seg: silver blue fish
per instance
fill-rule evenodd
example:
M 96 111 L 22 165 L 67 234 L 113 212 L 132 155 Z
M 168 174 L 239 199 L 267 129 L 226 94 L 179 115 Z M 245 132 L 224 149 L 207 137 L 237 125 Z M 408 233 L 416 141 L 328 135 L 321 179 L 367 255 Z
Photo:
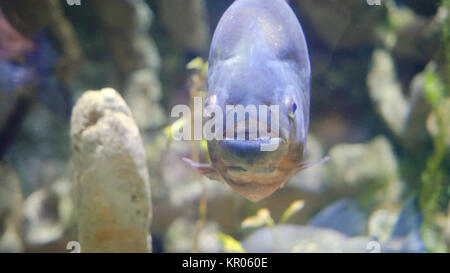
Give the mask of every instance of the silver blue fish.
M 279 122 L 278 149 L 271 151 L 262 151 L 261 146 L 268 140 L 261 138 L 244 140 L 230 139 L 208 141 L 208 150 L 212 164 L 200 164 L 187 160 L 191 165 L 210 178 L 224 181 L 230 185 L 232 189 L 251 201 L 257 201 L 272 194 L 276 189 L 283 185 L 297 172 L 316 163 L 307 163 L 303 162 L 309 125 L 310 101 L 310 77 L 311 71 L 308 50 L 303 31 L 296 15 L 285 0 L 238 0 L 233 3 L 223 15 L 214 33 L 210 51 L 207 84 L 206 106 L 215 104 L 223 109 L 225 118 L 226 105 L 256 105 L 279 106 Z M 248 115 L 242 120 L 236 120 L 236 124 L 248 120 Z M 271 128 L 271 121 L 267 118 L 266 127 Z M 227 131 L 225 120 L 223 132 Z

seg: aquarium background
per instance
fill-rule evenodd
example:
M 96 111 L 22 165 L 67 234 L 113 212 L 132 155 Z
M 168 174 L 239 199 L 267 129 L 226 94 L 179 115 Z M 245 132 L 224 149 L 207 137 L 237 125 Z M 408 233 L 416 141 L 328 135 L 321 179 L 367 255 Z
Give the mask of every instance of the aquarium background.
M 302 25 L 309 49 L 312 69 L 310 130 L 306 153 L 307 161 L 313 161 L 329 155 L 331 161 L 296 174 L 285 186 L 261 201 L 253 203 L 236 194 L 225 184 L 202 177 L 180 159 L 187 156 L 202 162 L 209 161 L 203 141 L 174 141 L 170 133 L 172 127 L 180 125 L 169 115 L 173 106 L 179 104 L 189 105 L 193 96 L 204 94 L 206 64 L 211 37 L 220 17 L 233 1 L 229 0 L 79 0 L 23 0 L 17 1 L 0 0 L 0 252 L 71 252 L 67 243 L 78 240 L 77 210 L 86 204 L 74 201 L 74 170 L 73 157 L 77 152 L 71 132 L 71 112 L 78 99 L 88 90 L 115 89 L 125 101 L 139 130 L 143 145 L 137 147 L 146 157 L 144 172 L 148 171 L 151 195 L 151 235 L 153 252 L 448 252 L 450 245 L 450 105 L 449 81 L 450 69 L 450 1 L 363 0 L 341 1 L 290 0 L 291 5 Z

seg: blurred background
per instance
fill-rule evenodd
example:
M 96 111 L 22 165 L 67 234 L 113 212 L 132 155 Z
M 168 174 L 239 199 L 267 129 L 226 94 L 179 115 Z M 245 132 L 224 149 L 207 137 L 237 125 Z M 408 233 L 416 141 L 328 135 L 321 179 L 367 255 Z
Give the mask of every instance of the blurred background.
M 154 252 L 342 252 L 448 252 L 450 245 L 450 101 L 449 85 L 450 65 L 450 0 L 380 0 L 380 6 L 365 0 L 341 1 L 290 0 L 290 3 L 303 27 L 309 49 L 312 67 L 310 132 L 306 154 L 308 162 L 330 155 L 329 163 L 297 173 L 283 188 L 259 202 L 253 203 L 236 194 L 225 184 L 199 177 L 181 158 L 188 157 L 197 149 L 200 161 L 207 162 L 202 144 L 171 140 L 167 130 L 175 120 L 170 118 L 171 106 L 189 103 L 193 89 L 204 90 L 204 71 L 202 62 L 207 60 L 212 34 L 221 16 L 233 0 L 80 0 L 23 0 L 17 1 L 0 0 L 0 252 L 67 252 L 67 242 L 77 240 L 77 231 L 72 179 L 70 125 L 72 107 L 85 91 L 111 87 L 117 90 L 127 103 L 139 128 L 146 153 L 153 207 L 151 230 Z

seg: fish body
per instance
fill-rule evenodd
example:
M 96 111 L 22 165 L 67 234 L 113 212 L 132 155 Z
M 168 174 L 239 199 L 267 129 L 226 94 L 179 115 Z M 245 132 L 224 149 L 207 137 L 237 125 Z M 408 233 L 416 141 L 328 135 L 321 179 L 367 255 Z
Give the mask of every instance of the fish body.
M 0 93 L 12 93 L 26 87 L 35 86 L 39 101 L 55 113 L 64 118 L 69 118 L 71 113 L 72 106 L 71 89 L 55 76 L 57 64 L 61 56 L 56 47 L 53 45 L 50 32 L 43 28 L 36 36 L 33 40 L 31 49 L 27 51 L 22 51 L 20 56 L 16 51 L 12 50 L 8 47 L 1 47 L 2 38 L 0 34 Z M 1 57 L 14 54 L 15 58 L 24 59 L 21 63 Z M 0 17 L 0 26 L 1 24 L 1 15 Z
M 262 151 L 261 146 L 268 139 L 215 139 L 208 142 L 208 150 L 212 165 L 200 164 L 187 160 L 191 165 L 210 178 L 225 181 L 237 192 L 251 201 L 257 201 L 269 195 L 288 181 L 290 177 L 298 171 L 312 165 L 303 161 L 309 125 L 310 99 L 310 64 L 307 46 L 301 26 L 295 14 L 285 0 L 240 0 L 234 2 L 223 15 L 214 33 L 210 50 L 207 78 L 207 91 L 205 107 L 214 104 L 221 107 L 224 119 L 228 115 L 225 111 L 227 105 L 258 106 L 278 106 L 278 123 L 279 133 L 276 137 L 278 148 L 272 151 Z M 248 121 L 249 117 L 244 115 L 243 120 L 234 116 L 236 123 Z M 268 117 L 264 123 L 269 128 L 275 128 Z M 224 132 L 230 129 L 224 120 Z M 257 123 L 261 123 L 260 114 Z

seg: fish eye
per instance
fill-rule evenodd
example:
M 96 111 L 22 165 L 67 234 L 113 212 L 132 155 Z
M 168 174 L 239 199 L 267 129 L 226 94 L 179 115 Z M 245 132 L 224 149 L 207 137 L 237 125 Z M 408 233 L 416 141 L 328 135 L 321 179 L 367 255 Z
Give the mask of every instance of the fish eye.
M 293 119 L 295 116 L 295 112 L 296 114 L 297 108 L 298 108 L 296 103 L 294 101 L 290 101 L 288 107 L 288 113 L 289 117 Z
M 291 107 L 291 111 L 294 115 L 297 109 L 297 104 L 294 102 L 293 102 Z
M 298 107 L 296 103 L 292 98 L 288 97 L 286 97 L 285 100 L 285 104 L 287 108 L 288 112 L 288 116 L 293 119 L 295 117 L 295 113 L 296 113 Z

